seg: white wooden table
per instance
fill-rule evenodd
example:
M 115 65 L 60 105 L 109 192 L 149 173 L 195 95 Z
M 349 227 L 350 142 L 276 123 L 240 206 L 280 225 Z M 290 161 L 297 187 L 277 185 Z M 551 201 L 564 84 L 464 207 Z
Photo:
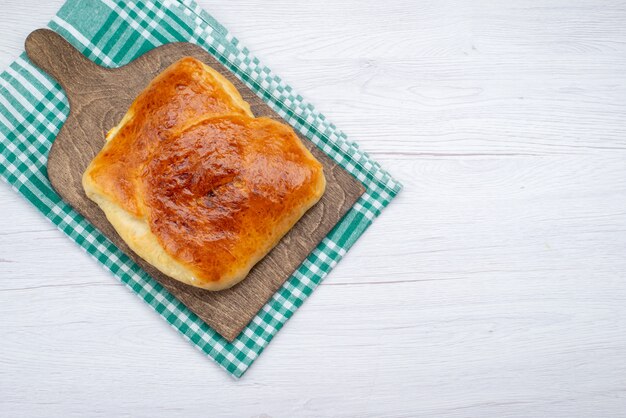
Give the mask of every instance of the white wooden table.
M 0 416 L 190 416 L 291 417 L 301 416 L 590 417 L 624 416 L 626 409 L 626 9 L 624 2 L 576 1 L 340 1 L 203 1 L 204 6 L 259 56 L 405 184 L 405 189 L 291 320 L 240 382 L 235 381 L 191 346 L 4 183 L 0 183 Z M 58 0 L 3 0 L 0 21 L 0 67 L 4 68 L 21 52 L 25 36 L 46 23 L 62 3 Z

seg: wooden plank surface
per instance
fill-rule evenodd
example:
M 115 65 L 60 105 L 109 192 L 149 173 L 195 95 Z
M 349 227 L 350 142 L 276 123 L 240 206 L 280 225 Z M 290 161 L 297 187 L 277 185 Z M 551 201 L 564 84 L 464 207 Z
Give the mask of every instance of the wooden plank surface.
M 191 56 L 199 59 L 224 75 L 237 89 L 249 104 L 254 115 L 268 117 L 286 123 L 282 118 L 214 58 L 200 47 L 187 43 L 173 43 L 152 50 L 123 67 L 109 69 L 95 65 L 59 35 L 48 29 L 40 29 L 31 33 L 25 42 L 27 54 L 32 62 L 57 79 L 66 93 L 70 106 L 70 112 L 49 153 L 47 171 L 51 184 L 60 196 L 87 219 L 201 319 L 230 341 L 234 339 L 354 204 L 364 191 L 362 184 L 302 135 L 298 134 L 303 143 L 323 165 L 327 186 L 324 194 L 318 203 L 312 207 L 265 257 L 253 267 L 246 279 L 229 289 L 214 292 L 190 286 L 166 276 L 132 251 L 107 220 L 103 211 L 85 195 L 81 181 L 87 166 L 105 143 L 105 133 L 118 124 L 134 99 L 149 83 L 153 78 L 182 57 Z
M 621 1 L 462 1 L 417 2 L 408 0 L 308 2 L 233 0 L 228 2 L 200 1 L 251 50 L 403 182 L 406 188 L 288 323 L 240 381 L 233 381 L 168 327 L 8 187 L 0 183 L 0 410 L 18 416 L 139 416 L 350 417 L 622 417 L 626 408 L 626 302 L 626 8 Z M 0 21 L 0 66 L 20 53 L 25 36 L 51 17 L 60 1 L 34 2 L 8 1 Z

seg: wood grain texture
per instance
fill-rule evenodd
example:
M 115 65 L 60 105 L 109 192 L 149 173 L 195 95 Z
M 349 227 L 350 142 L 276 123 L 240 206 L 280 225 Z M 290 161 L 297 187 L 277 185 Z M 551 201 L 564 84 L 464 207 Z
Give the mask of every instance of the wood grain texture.
M 626 280 L 626 6 L 620 1 L 411 1 L 311 0 L 306 2 L 234 0 L 227 2 L 199 2 L 267 64 L 402 181 L 406 187 L 277 336 L 241 381 L 234 382 L 186 343 L 133 296 L 6 186 L 0 191 L 0 263 L 0 408 L 19 416 L 90 416 L 377 417 L 622 417 L 626 408 Z M 8 36 L 0 39 L 0 60 L 18 56 L 25 35 L 41 25 L 32 9 L 50 11 L 55 0 L 34 6 L 15 0 L 9 2 L 0 20 Z
M 95 65 L 59 35 L 48 29 L 40 29 L 31 33 L 26 40 L 25 49 L 31 61 L 48 73 L 60 83 L 68 98 L 70 113 L 51 148 L 47 165 L 48 178 L 59 195 L 101 231 L 118 247 L 211 327 L 230 341 L 234 339 L 344 215 L 364 192 L 362 184 L 302 135 L 298 134 L 303 143 L 323 165 L 327 184 L 325 193 L 317 204 L 311 208 L 266 256 L 252 268 L 246 279 L 231 288 L 217 292 L 192 287 L 165 275 L 133 252 L 110 224 L 102 210 L 86 196 L 81 183 L 82 176 L 90 162 L 103 146 L 105 133 L 118 124 L 135 98 L 159 73 L 182 57 L 191 56 L 204 62 L 224 75 L 237 89 L 257 117 L 265 116 L 286 123 L 282 118 L 214 58 L 200 47 L 186 43 L 174 43 L 153 49 L 125 66 L 110 69 Z

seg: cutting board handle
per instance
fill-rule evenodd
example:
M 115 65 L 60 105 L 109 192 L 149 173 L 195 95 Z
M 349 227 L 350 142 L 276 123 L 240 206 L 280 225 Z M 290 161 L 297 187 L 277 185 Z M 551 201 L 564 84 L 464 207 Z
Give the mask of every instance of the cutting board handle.
M 56 79 L 66 92 L 70 101 L 74 95 L 73 93 L 81 93 L 78 91 L 72 91 L 77 89 L 76 81 L 78 74 L 83 81 L 86 77 L 94 76 L 101 72 L 102 68 L 91 61 L 75 48 L 61 36 L 53 31 L 48 29 L 38 29 L 29 34 L 25 42 L 25 49 L 30 61 Z

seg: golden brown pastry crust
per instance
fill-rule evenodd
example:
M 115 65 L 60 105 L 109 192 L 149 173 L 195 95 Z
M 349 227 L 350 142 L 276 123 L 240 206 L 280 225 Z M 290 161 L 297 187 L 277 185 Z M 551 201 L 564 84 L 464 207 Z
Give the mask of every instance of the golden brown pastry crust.
M 88 168 L 89 175 L 101 192 L 111 197 L 127 211 L 136 216 L 144 215 L 138 206 L 135 181 L 138 177 L 137 171 L 150 156 L 155 145 L 192 119 L 198 117 L 234 113 L 253 116 L 248 105 L 230 82 L 217 72 L 194 58 L 186 57 L 174 63 L 157 76 L 137 97 L 120 123 L 107 134 L 107 143 Z
M 325 181 L 321 164 L 312 156 L 289 126 L 267 118 L 253 118 L 249 107 L 232 85 L 218 73 L 193 58 L 184 58 L 166 69 L 138 96 L 118 126 L 110 131 L 107 143 L 85 171 L 83 185 L 87 195 L 101 207 L 114 227 L 133 251 L 167 275 L 185 283 L 210 290 L 220 290 L 231 286 L 243 279 L 249 271 L 324 193 Z

